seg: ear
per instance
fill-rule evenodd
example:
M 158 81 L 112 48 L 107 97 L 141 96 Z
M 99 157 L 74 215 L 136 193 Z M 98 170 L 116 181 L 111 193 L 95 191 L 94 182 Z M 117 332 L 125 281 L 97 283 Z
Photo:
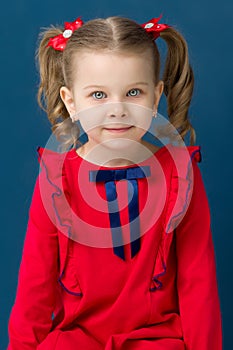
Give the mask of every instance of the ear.
M 155 95 L 154 104 L 154 113 L 156 114 L 158 107 L 160 99 L 164 89 L 164 83 L 161 79 L 155 87 L 154 91 Z
M 60 89 L 60 95 L 62 100 L 65 105 L 67 110 L 70 115 L 71 116 L 75 114 L 76 113 L 74 100 L 72 91 L 67 88 L 66 86 L 62 86 Z

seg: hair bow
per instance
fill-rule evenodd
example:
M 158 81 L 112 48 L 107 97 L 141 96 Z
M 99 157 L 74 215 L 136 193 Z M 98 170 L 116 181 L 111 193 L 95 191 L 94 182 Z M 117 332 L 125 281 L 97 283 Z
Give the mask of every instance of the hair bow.
M 154 40 L 158 38 L 160 36 L 160 32 L 166 29 L 167 28 L 172 27 L 166 24 L 158 24 L 159 20 L 161 19 L 162 15 L 159 15 L 161 16 L 157 18 L 153 18 L 147 22 L 140 25 L 148 32 L 152 32 L 153 34 L 153 38 Z
M 84 22 L 80 19 L 82 18 L 80 17 L 73 22 L 65 22 L 64 25 L 64 29 L 63 33 L 51 38 L 50 39 L 46 47 L 51 46 L 56 50 L 63 51 L 69 38 L 72 36 L 73 32 L 83 25 Z

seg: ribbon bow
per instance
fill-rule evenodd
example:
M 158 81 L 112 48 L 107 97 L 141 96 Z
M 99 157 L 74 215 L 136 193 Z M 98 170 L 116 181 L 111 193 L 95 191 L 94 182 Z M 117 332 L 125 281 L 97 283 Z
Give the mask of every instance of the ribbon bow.
M 120 221 L 120 217 L 117 200 L 117 195 L 116 190 L 115 181 L 124 179 L 128 180 L 128 198 L 132 197 L 131 196 L 132 186 L 130 186 L 130 182 L 133 186 L 133 190 L 132 199 L 128 205 L 130 226 L 131 257 L 134 257 L 140 249 L 140 230 L 139 215 L 138 192 L 138 187 L 137 178 L 143 178 L 150 175 L 150 166 L 143 166 L 141 167 L 138 166 L 130 168 L 125 169 L 107 170 L 97 170 L 89 171 L 89 180 L 92 182 L 104 182 L 108 203 L 109 215 L 112 237 L 114 254 L 115 254 L 125 261 L 124 252 L 124 246 L 123 242 L 121 225 Z
M 80 17 L 73 22 L 65 22 L 64 25 L 64 29 L 63 33 L 58 35 L 51 38 L 50 39 L 46 47 L 52 46 L 55 50 L 63 51 L 65 49 L 66 45 L 67 42 L 72 35 L 75 30 L 82 26 L 84 22 L 80 19 L 82 18 Z M 161 14 L 159 18 L 153 18 L 149 21 L 140 25 L 148 32 L 152 32 L 153 34 L 153 39 L 157 39 L 159 36 L 161 31 L 165 30 L 165 29 L 170 27 L 169 25 L 165 24 L 158 24 L 158 22 L 161 18 L 162 16 Z
M 75 30 L 76 30 L 83 25 L 84 22 L 80 19 L 82 18 L 80 17 L 73 22 L 65 22 L 64 25 L 64 29 L 63 33 L 51 38 L 50 39 L 46 47 L 52 46 L 55 50 L 63 51 L 65 48 L 67 42 L 72 35 Z
M 158 24 L 159 20 L 161 19 L 162 15 L 159 15 L 161 16 L 157 18 L 153 18 L 147 22 L 140 25 L 148 32 L 152 32 L 154 41 L 155 40 L 160 36 L 160 32 L 161 32 L 167 28 L 172 27 L 166 24 Z

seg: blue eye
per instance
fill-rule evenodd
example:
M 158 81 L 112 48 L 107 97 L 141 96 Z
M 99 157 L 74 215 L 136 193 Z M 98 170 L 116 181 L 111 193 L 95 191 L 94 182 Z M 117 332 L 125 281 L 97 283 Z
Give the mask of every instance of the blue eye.
M 97 91 L 93 93 L 92 96 L 94 96 L 95 94 L 96 98 L 97 99 L 101 99 L 104 94 L 102 91 Z
M 134 97 L 138 95 L 137 91 L 138 92 L 140 93 L 142 91 L 139 89 L 132 89 L 129 91 L 130 92 L 128 93 L 133 92 L 133 94 L 129 94 L 133 97 Z

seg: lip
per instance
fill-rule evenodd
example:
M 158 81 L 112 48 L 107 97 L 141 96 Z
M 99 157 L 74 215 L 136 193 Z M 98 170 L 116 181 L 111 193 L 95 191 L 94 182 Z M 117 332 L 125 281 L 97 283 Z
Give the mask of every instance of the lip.
M 134 126 L 129 126 L 131 127 L 123 128 L 103 128 L 106 130 L 112 132 L 125 132 L 133 127 Z

